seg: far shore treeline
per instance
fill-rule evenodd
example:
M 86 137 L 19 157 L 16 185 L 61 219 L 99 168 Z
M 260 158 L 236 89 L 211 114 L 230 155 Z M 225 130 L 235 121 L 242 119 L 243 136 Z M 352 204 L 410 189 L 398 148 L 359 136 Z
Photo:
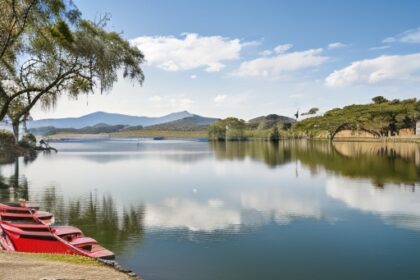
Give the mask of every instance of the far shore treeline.
M 237 141 L 256 140 L 277 141 L 281 139 L 315 139 L 354 138 L 387 139 L 408 139 L 415 140 L 420 137 L 414 137 L 416 129 L 416 124 L 420 119 L 420 100 L 412 99 L 401 100 L 395 99 L 390 101 L 381 96 L 372 99 L 372 103 L 346 106 L 342 108 L 335 108 L 320 114 L 318 108 L 312 108 L 298 117 L 305 116 L 302 120 L 273 114 L 259 117 L 246 121 L 233 117 L 222 119 L 206 118 L 196 115 L 189 116 L 178 120 L 149 126 L 110 125 L 102 123 L 77 129 L 73 128 L 40 127 L 31 129 L 34 134 L 56 138 L 73 136 L 92 135 L 98 135 L 116 137 L 157 137 L 180 138 L 207 138 L 212 141 Z
M 269 115 L 265 117 L 257 118 L 259 121 L 257 126 L 253 120 L 247 122 L 236 118 L 229 118 L 215 122 L 208 128 L 209 139 L 216 140 L 231 140 L 264 139 L 274 141 L 281 139 L 292 138 L 323 138 L 332 140 L 341 132 L 348 131 L 347 137 L 370 137 L 381 138 L 391 136 L 414 136 L 416 132 L 416 124 L 420 119 L 420 101 L 415 98 L 402 100 L 396 99 L 390 101 L 381 96 L 374 97 L 371 104 L 350 105 L 343 108 L 335 108 L 327 111 L 323 114 L 312 116 L 297 122 L 289 122 L 271 117 L 277 115 Z M 318 108 L 312 108 L 304 115 L 311 115 L 316 114 Z

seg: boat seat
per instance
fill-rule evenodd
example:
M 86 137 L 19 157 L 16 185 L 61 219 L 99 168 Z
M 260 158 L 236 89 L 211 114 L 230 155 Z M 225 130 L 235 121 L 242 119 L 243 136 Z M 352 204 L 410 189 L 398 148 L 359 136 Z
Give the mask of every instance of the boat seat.
M 24 213 L 26 214 L 20 213 L 14 213 L 0 212 L 0 216 L 5 217 L 10 217 L 15 218 L 13 217 L 20 218 L 32 218 L 33 216 L 33 214 L 27 213 L 29 214 Z
M 81 247 L 86 245 L 90 245 L 97 244 L 97 241 L 95 239 L 88 237 L 79 237 L 81 238 L 76 238 L 70 242 L 70 244 L 77 247 Z
M 17 227 L 13 224 L 8 223 L 10 224 L 3 223 L 2 225 L 3 229 L 4 229 L 13 233 L 21 236 L 32 237 L 49 237 L 53 238 L 54 236 L 49 232 L 44 232 L 27 230 Z
M 41 224 L 30 224 L 12 223 L 13 226 L 21 229 L 27 231 L 49 231 L 49 227 L 45 225 Z
M 52 227 L 53 232 L 57 235 L 60 236 L 75 234 L 80 234 L 82 233 L 81 230 L 75 227 L 69 226 L 61 226 L 59 227 Z
M 31 209 L 30 208 L 22 207 L 11 206 L 4 204 L 0 204 L 0 211 L 9 211 L 24 212 L 28 212 L 26 213 L 30 212 Z

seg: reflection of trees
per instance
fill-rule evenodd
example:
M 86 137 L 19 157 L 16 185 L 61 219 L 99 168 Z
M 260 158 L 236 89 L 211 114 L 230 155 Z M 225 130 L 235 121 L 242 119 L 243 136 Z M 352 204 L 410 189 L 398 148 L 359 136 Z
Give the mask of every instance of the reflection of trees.
M 14 166 L 14 173 L 10 176 L 6 177 L 0 174 L 0 201 L 15 201 L 21 198 L 25 199 L 29 198 L 28 188 L 28 184 L 27 180 L 25 176 L 20 176 L 20 161 L 17 157 L 13 159 L 12 163 Z M 29 161 L 23 161 L 26 163 Z M 10 163 L 10 161 L 7 162 Z
M 331 149 L 320 149 L 319 147 L 330 145 L 327 143 L 317 143 L 317 145 L 312 145 L 306 150 L 296 149 L 296 155 L 299 160 L 306 165 L 312 168 L 322 168 L 338 174 L 353 178 L 370 178 L 376 186 L 381 186 L 385 183 L 408 184 L 414 184 L 420 181 L 420 166 L 416 166 L 415 162 L 413 158 L 405 157 L 395 151 L 391 153 L 386 152 L 370 153 L 360 150 L 356 153 L 351 153 L 344 155 L 338 151 L 333 145 Z M 369 143 L 359 143 L 359 145 L 369 145 Z M 344 143 L 348 146 L 354 145 L 351 143 Z M 398 145 L 405 145 L 403 142 Z
M 144 209 L 142 206 L 136 207 L 131 206 L 125 207 L 120 212 L 111 196 L 105 196 L 100 199 L 95 195 L 91 195 L 88 200 L 76 199 L 65 201 L 63 197 L 58 194 L 54 186 L 46 187 L 41 197 L 29 197 L 28 184 L 26 177 L 20 174 L 20 163 L 28 164 L 37 157 L 35 155 L 30 157 L 9 159 L 2 164 L 13 164 L 13 174 L 7 177 L 0 175 L 0 200 L 5 202 L 16 201 L 21 198 L 32 201 L 39 204 L 43 210 L 53 213 L 57 221 L 62 224 L 66 224 L 78 227 L 87 235 L 97 239 L 101 244 L 117 253 L 121 252 L 131 247 L 132 244 L 137 243 L 143 239 L 144 231 L 143 223 L 144 215 Z
M 94 238 L 103 245 L 116 253 L 120 253 L 130 248 L 134 244 L 142 240 L 144 235 L 144 209 L 142 206 L 136 207 L 131 206 L 122 210 L 122 212 L 118 211 L 114 199 L 110 196 L 104 196 L 99 200 L 96 195 L 91 194 L 89 198 L 85 200 L 81 199 L 68 200 L 66 204 L 62 196 L 58 195 L 54 187 L 48 187 L 40 200 L 41 206 L 48 211 L 54 213 L 58 222 L 78 227 L 87 235 Z
M 252 159 L 262 161 L 272 167 L 286 163 L 291 161 L 290 149 L 284 149 L 283 147 L 284 143 L 277 143 L 261 141 L 251 142 L 232 142 L 228 141 L 226 142 L 209 142 L 210 147 L 214 150 L 215 154 L 218 159 L 241 160 L 245 159 L 246 157 L 250 157 Z
M 320 170 L 325 170 L 349 177 L 354 178 L 370 178 L 376 186 L 381 186 L 385 183 L 395 183 L 414 184 L 420 181 L 420 147 L 418 144 L 402 143 L 386 144 L 388 143 L 348 143 L 340 142 L 331 144 L 325 141 L 283 141 L 277 144 L 268 142 L 222 142 L 210 143 L 210 148 L 214 150 L 215 154 L 218 159 L 244 159 L 248 157 L 254 160 L 265 162 L 268 166 L 275 166 L 298 160 L 301 162 L 313 172 Z

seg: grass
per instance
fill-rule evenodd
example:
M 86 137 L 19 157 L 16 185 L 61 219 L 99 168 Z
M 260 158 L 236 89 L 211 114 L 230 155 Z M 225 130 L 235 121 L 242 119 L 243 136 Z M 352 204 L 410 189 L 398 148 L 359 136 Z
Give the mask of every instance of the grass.
M 57 254 L 36 253 L 32 254 L 32 253 L 27 255 L 35 259 L 41 260 L 52 261 L 63 262 L 75 264 L 79 264 L 97 266 L 101 266 L 101 264 L 97 261 L 93 259 L 87 257 L 75 255 Z
M 208 135 L 206 130 L 190 131 L 161 130 L 145 130 L 130 130 L 111 133 L 91 134 L 85 134 L 63 133 L 54 134 L 48 136 L 49 139 L 68 138 L 97 138 L 110 137 L 133 138 L 151 138 L 155 137 L 176 138 L 207 138 Z
M 63 138 L 83 138 L 106 137 L 137 138 L 146 138 L 161 137 L 177 139 L 200 138 L 207 138 L 208 136 L 207 130 L 189 131 L 163 130 L 151 130 L 144 129 L 140 130 L 124 131 L 106 134 L 77 134 L 61 133 L 48 136 L 52 139 Z M 416 136 L 395 136 L 393 137 L 369 138 L 356 137 L 336 138 L 333 141 L 358 141 L 379 142 L 383 141 L 394 142 L 409 142 L 420 143 L 420 137 Z M 245 130 L 244 135 L 250 140 L 267 140 L 272 130 L 269 129 L 265 130 Z M 297 138 L 298 134 L 293 134 L 292 132 L 280 130 L 281 139 L 293 139 Z M 326 131 L 325 133 L 321 133 L 313 138 L 313 140 L 324 139 L 328 139 Z
M 207 138 L 208 135 L 207 130 L 189 131 L 164 130 L 150 130 L 144 129 L 142 130 L 124 131 L 108 134 L 112 137 L 155 137 L 176 138 Z

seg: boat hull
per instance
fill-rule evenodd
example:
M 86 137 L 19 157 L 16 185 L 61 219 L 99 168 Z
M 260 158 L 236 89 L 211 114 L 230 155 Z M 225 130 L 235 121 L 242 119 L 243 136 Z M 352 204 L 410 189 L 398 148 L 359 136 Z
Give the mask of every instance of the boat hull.
M 0 203 L 0 248 L 9 251 L 58 254 L 70 254 L 103 259 L 115 259 L 114 254 L 110 251 L 98 244 L 96 240 L 84 236 L 83 232 L 77 228 L 69 226 L 50 226 L 54 221 L 54 216 L 47 212 L 39 211 L 39 208 L 29 207 L 26 205 L 9 205 Z

